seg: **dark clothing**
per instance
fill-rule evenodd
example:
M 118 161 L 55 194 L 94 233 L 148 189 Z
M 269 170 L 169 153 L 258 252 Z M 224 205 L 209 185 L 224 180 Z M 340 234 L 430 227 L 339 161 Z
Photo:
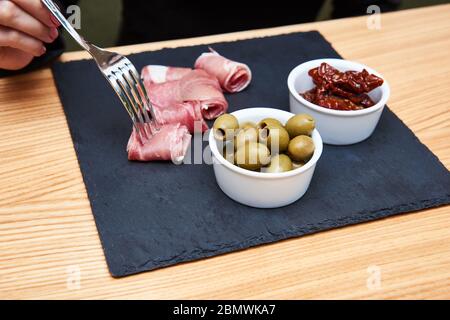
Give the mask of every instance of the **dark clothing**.
M 146 0 L 124 0 L 122 31 L 119 40 L 119 45 L 183 38 L 214 34 L 295 24 L 314 21 L 325 0 L 304 1 L 280 0 L 275 1 L 247 2 L 240 0 L 229 0 L 221 2 L 201 0 L 193 1 L 174 1 L 162 0 L 158 1 Z M 391 11 L 396 9 L 400 0 L 334 0 L 332 18 L 339 18 L 353 16 L 364 15 L 369 5 L 379 5 L 382 12 Z
M 303 1 L 301 6 L 292 1 L 280 0 L 266 4 L 262 2 L 251 2 L 244 5 L 242 1 L 230 0 L 219 2 L 202 0 L 178 2 L 172 1 L 124 0 L 122 31 L 119 40 L 119 44 L 130 44 L 140 42 L 148 42 L 224 33 L 244 30 L 264 28 L 285 25 L 314 21 L 324 1 Z
M 222 2 L 201 0 L 191 1 L 149 0 L 123 0 L 122 25 L 117 45 L 122 45 L 157 41 L 231 32 L 245 30 L 271 27 L 308 22 L 315 20 L 324 0 L 305 1 L 279 0 L 268 3 L 262 2 L 245 2 L 241 0 L 229 0 Z M 362 15 L 366 14 L 367 7 L 374 4 L 379 5 L 382 12 L 394 10 L 398 7 L 400 0 L 333 0 L 333 18 Z M 53 59 L 63 52 L 64 46 L 61 40 L 47 47 L 47 56 L 36 59 L 26 68 L 20 72 L 31 70 Z M 60 0 L 62 7 L 77 3 L 77 0 Z M 0 70 L 0 76 L 12 73 Z

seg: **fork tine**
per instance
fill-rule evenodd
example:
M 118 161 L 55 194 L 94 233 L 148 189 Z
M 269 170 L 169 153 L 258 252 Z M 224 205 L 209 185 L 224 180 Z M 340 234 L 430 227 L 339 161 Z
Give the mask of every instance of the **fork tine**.
M 117 66 L 118 71 L 112 71 L 117 78 L 119 86 L 121 87 L 134 111 L 137 116 L 138 121 L 141 125 L 137 127 L 139 127 L 139 131 L 143 132 L 146 137 L 147 138 L 151 137 L 151 132 L 147 131 L 149 130 L 148 125 L 144 125 L 147 124 L 143 117 L 142 107 L 141 107 L 136 99 L 136 94 L 134 90 L 132 85 L 127 78 L 126 73 L 127 75 L 127 67 L 121 65 Z
M 129 100 L 134 111 L 138 118 L 139 122 L 144 123 L 143 114 L 140 107 L 137 102 L 135 98 L 135 94 L 133 93 L 132 86 L 129 82 L 129 81 L 126 77 L 126 70 L 127 69 L 122 66 L 117 66 L 117 70 L 112 71 L 113 73 L 119 81 L 119 84 Z
M 149 101 L 145 100 L 140 91 L 139 86 L 133 74 L 134 67 L 129 62 L 125 61 L 124 66 L 119 68 L 123 72 L 123 76 L 128 85 L 131 89 L 131 91 L 140 113 L 144 116 L 144 122 L 148 123 L 152 122 L 148 114 L 149 110 L 147 108 Z
M 116 76 L 112 73 L 107 73 L 107 77 L 110 83 L 122 102 L 125 107 L 127 112 L 130 116 L 134 124 L 135 123 L 137 122 L 137 117 L 132 107 L 131 106 L 130 102 L 127 97 L 124 93 L 120 85 L 120 83 Z
M 121 64 L 116 68 L 120 70 L 120 74 L 121 84 L 123 87 L 127 96 L 131 102 L 134 110 L 137 115 L 139 120 L 142 124 L 141 129 L 145 134 L 148 138 L 152 136 L 151 128 L 147 125 L 143 125 L 146 123 L 152 123 L 148 116 L 148 114 L 144 107 L 144 103 L 141 99 L 135 87 L 134 81 L 130 78 L 128 66 Z
M 117 78 L 115 74 L 111 72 L 107 73 L 107 77 L 110 83 L 113 87 L 115 91 L 124 105 L 127 112 L 130 116 L 133 123 L 133 125 L 141 140 L 142 141 L 144 141 L 143 138 L 140 126 L 138 124 L 138 119 L 136 114 L 135 113 L 131 103 L 123 88 L 121 84 L 121 81 Z M 147 135 L 147 132 L 144 133 Z
M 141 81 L 138 73 L 134 66 L 130 63 L 132 62 L 127 61 L 127 65 L 129 69 L 129 73 L 137 90 L 139 94 L 140 100 L 143 101 L 143 106 L 147 112 L 144 112 L 144 115 L 147 116 L 147 120 L 148 118 L 148 112 L 150 112 L 151 117 L 157 126 L 157 120 L 155 114 L 146 90 Z M 149 121 L 151 121 L 150 118 Z
M 138 102 L 138 106 L 140 107 L 143 114 L 146 122 L 151 123 L 151 129 L 152 133 L 159 130 L 160 128 L 159 124 L 155 115 L 153 106 L 152 106 L 146 90 L 141 81 L 136 69 L 132 63 L 126 58 L 124 58 L 125 64 L 127 68 L 126 72 L 124 72 L 125 78 L 133 89 L 133 94 Z M 150 112 L 150 117 L 148 116 Z
M 145 122 L 151 122 L 152 120 L 150 116 L 149 115 L 149 111 L 147 107 L 147 103 L 143 98 L 143 97 L 139 89 L 139 85 L 136 82 L 133 76 L 131 71 L 129 70 L 128 76 L 125 76 L 125 79 L 130 82 L 129 83 L 133 90 L 132 90 L 139 107 L 144 117 Z

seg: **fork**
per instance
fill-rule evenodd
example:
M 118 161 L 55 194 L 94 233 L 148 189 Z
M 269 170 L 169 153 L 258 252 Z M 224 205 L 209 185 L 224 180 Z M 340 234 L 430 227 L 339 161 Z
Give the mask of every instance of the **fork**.
M 134 65 L 126 57 L 114 52 L 107 51 L 94 45 L 87 41 L 77 32 L 60 11 L 57 5 L 51 0 L 41 0 L 44 4 L 67 31 L 78 43 L 84 49 L 92 56 L 102 73 L 108 81 L 120 99 L 131 119 L 135 129 L 142 141 L 150 138 L 152 134 L 152 130 L 158 130 L 159 126 L 152 106 L 145 88 Z M 144 124 L 151 124 L 149 126 Z

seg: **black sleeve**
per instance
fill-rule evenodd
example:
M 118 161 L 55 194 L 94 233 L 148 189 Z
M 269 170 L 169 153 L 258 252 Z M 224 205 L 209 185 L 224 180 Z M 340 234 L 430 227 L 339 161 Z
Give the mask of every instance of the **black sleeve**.
M 27 72 L 35 70 L 39 68 L 47 65 L 57 58 L 63 53 L 65 49 L 65 45 L 63 40 L 60 35 L 54 42 L 50 44 L 46 44 L 47 52 L 43 56 L 33 59 L 29 65 L 22 69 L 13 71 L 0 69 L 0 78 L 3 77 Z M 59 0 L 60 7 L 63 12 L 65 12 L 65 8 L 70 5 L 78 3 L 78 0 Z

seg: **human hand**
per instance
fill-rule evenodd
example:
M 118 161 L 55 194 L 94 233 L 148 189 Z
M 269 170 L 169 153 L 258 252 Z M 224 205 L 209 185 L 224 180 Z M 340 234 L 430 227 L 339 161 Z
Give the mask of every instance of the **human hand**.
M 59 24 L 41 2 L 40 0 L 0 0 L 0 69 L 17 70 L 27 66 L 34 58 L 42 55 L 46 52 L 45 43 L 52 43 L 58 36 L 58 32 L 57 28 Z

